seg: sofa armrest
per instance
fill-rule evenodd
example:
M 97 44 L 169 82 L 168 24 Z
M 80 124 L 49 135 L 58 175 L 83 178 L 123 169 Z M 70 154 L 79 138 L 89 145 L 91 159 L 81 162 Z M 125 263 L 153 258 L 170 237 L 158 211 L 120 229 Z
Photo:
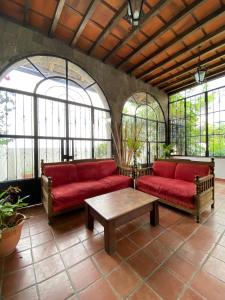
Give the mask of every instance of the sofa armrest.
M 132 177 L 133 177 L 133 169 L 134 168 L 130 167 L 117 166 L 118 174 L 121 175 Z
M 202 177 L 197 176 L 195 177 L 196 191 L 197 194 L 200 194 L 210 189 L 213 189 L 214 187 L 214 176 L 215 175 L 212 174 Z
M 151 167 L 148 167 L 144 168 L 137 168 L 136 171 L 136 178 L 141 177 L 139 176 L 151 175 L 153 170 L 153 168 Z
M 41 177 L 41 190 L 42 202 L 46 211 L 46 212 L 48 216 L 49 221 L 49 223 L 53 214 L 53 208 L 52 191 L 52 178 L 50 177 L 48 177 L 42 174 Z

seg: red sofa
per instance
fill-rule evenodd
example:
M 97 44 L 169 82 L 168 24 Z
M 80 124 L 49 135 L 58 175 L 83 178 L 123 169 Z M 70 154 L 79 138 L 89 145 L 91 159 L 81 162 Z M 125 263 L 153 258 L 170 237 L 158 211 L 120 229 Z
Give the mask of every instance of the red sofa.
M 106 193 L 129 187 L 133 187 L 133 180 L 131 177 L 123 175 L 125 171 L 117 166 L 114 160 L 94 160 L 82 162 L 80 161 L 76 161 L 61 163 L 44 163 L 42 160 L 42 174 L 41 178 L 42 194 L 42 200 L 50 221 L 53 216 L 80 206 L 82 206 L 85 199 Z
M 137 179 L 136 188 L 139 190 L 155 196 L 159 198 L 159 201 L 181 209 L 191 213 L 195 215 L 198 223 L 199 222 L 200 214 L 210 203 L 213 208 L 214 204 L 214 161 L 210 162 L 202 162 L 183 160 L 172 160 L 157 160 L 154 162 L 149 175 L 141 176 Z

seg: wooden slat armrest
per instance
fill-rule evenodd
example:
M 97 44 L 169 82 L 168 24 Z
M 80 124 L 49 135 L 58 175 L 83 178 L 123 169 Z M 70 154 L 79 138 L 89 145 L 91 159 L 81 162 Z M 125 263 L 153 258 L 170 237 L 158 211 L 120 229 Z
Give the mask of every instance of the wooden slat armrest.
M 143 176 L 146 175 L 151 175 L 152 173 L 152 167 L 148 167 L 144 168 L 141 168 L 136 170 L 136 173 L 137 177 Z
M 52 183 L 52 178 L 50 177 L 48 177 L 42 174 L 41 177 L 42 184 L 43 188 L 45 188 L 47 191 L 50 187 L 51 189 Z
M 215 177 L 211 174 L 203 177 L 199 177 L 199 182 L 202 183 L 214 178 Z
M 196 186 L 196 190 L 197 194 L 203 193 L 204 192 L 210 189 L 214 188 L 214 175 L 212 174 L 210 175 L 209 175 L 202 177 L 196 176 L 195 181 Z
M 118 166 L 117 169 L 118 167 L 118 174 L 126 176 L 128 176 L 132 177 L 133 175 L 133 168 L 129 167 Z

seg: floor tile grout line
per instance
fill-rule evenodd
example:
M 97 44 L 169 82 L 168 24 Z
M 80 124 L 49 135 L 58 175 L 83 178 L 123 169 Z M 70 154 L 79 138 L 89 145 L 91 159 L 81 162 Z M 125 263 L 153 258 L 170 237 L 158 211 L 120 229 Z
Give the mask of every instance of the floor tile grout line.
M 220 238 L 218 240 L 214 245 L 211 250 L 210 250 L 205 258 L 199 267 L 196 271 L 187 282 L 187 286 L 190 288 L 192 288 L 196 293 L 196 291 L 191 285 L 191 283 L 196 275 L 198 273 L 202 270 L 209 257 L 211 257 L 211 254 L 214 250 L 219 241 L 223 236 L 225 232 L 225 229 L 221 234 Z M 216 278 L 215 276 L 211 274 L 212 276 Z M 180 299 L 179 297 L 178 299 Z
M 210 217 L 212 214 L 209 215 L 204 221 L 205 223 L 207 219 Z M 31 245 L 31 253 L 32 253 L 32 249 L 33 249 L 32 245 Z M 139 228 L 145 224 L 140 225 L 138 228 Z M 170 255 L 170 258 L 173 255 L 173 253 Z M 168 228 L 165 229 L 164 232 L 165 232 L 165 230 L 168 230 Z M 28 237 L 31 238 L 31 235 Z M 96 228 L 97 232 L 99 232 Z M 198 228 L 196 229 L 197 232 Z M 74 245 L 70 246 L 73 247 Z M 69 247 L 66 249 L 71 248 Z M 176 252 L 178 249 L 175 250 Z M 83 242 L 84 240 L 80 242 Z M 150 243 L 153 242 L 153 240 Z M 62 251 L 59 251 L 59 253 Z M 92 255 L 89 255 L 91 257 Z M 189 238 L 190 238 L 190 235 Z M 156 237 L 157 238 L 157 236 Z M 217 209 L 218 210 L 218 209 Z M 170 226 L 169 226 L 170 227 Z M 137 229 L 138 230 L 138 229 Z M 131 234 L 131 233 L 130 233 Z M 193 233 L 194 234 L 194 233 Z M 87 238 L 88 239 L 88 238 Z M 132 241 L 133 242 L 133 241 Z M 184 241 L 185 242 L 185 241 Z M 43 244 L 44 244 L 44 243 Z M 183 245 L 183 244 L 182 244 Z M 38 246 L 39 246 L 39 245 Z M 25 250 L 24 250 L 25 251 Z M 94 254 L 93 254 L 94 255 Z M 3 267 L 4 267 L 4 266 Z
M 32 266 L 35 279 L 35 285 L 36 291 L 38 298 L 38 300 L 40 299 L 40 295 L 39 290 L 37 284 L 37 278 L 34 265 L 34 261 L 32 248 L 32 244 L 30 232 L 30 227 L 28 222 L 29 234 L 30 240 L 31 250 L 30 248 L 31 253 L 32 261 Z

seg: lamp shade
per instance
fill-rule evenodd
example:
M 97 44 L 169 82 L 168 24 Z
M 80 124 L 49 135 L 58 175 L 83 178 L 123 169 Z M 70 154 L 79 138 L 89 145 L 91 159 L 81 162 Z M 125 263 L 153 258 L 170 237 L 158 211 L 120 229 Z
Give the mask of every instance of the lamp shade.
M 138 27 L 140 19 L 142 14 L 143 0 L 128 0 L 128 7 L 127 18 L 129 22 L 130 22 L 133 27 Z
M 195 80 L 196 82 L 200 84 L 204 82 L 205 80 L 206 73 L 206 69 L 200 66 L 200 67 L 197 68 L 197 72 L 194 74 Z

